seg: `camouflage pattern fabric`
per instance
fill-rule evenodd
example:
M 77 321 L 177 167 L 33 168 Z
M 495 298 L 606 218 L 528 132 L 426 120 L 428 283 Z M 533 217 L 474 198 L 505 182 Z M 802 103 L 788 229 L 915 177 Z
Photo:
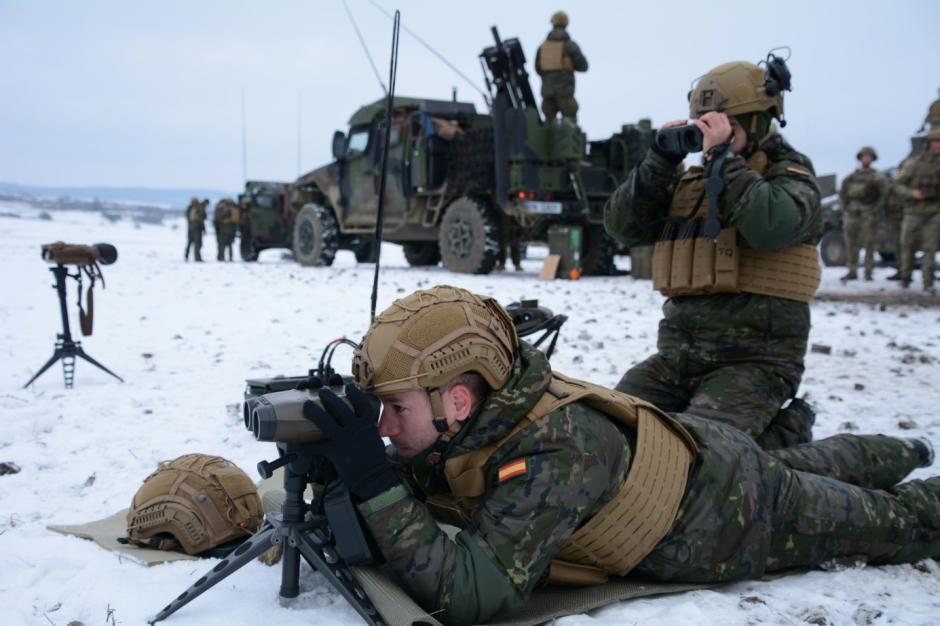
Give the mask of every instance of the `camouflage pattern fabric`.
M 769 429 L 778 431 L 777 437 L 788 437 L 788 429 L 776 425 L 781 405 L 796 393 L 804 368 L 803 362 L 810 325 L 809 305 L 784 298 L 743 293 L 677 297 L 665 301 L 658 337 L 658 352 L 626 372 L 616 389 L 652 402 L 665 411 L 686 411 L 733 425 L 755 438 Z M 822 229 L 822 215 L 812 163 L 777 134 L 773 134 L 758 148 L 766 154 L 769 164 L 762 175 L 748 168 L 742 155 L 729 155 L 720 171 L 726 186 L 717 211 L 723 227 L 736 226 L 742 243 L 758 250 L 775 250 L 798 244 L 818 244 Z M 655 244 L 682 169 L 677 164 L 651 150 L 610 198 L 605 208 L 605 225 L 610 236 L 629 246 Z M 802 443 L 805 439 L 787 439 L 787 446 Z
M 839 193 L 843 219 L 843 230 L 846 238 L 847 250 L 847 265 L 850 275 L 857 272 L 859 248 L 865 248 L 864 269 L 866 278 L 872 277 L 874 265 L 875 231 L 878 219 L 887 201 L 888 189 L 888 180 L 884 175 L 871 168 L 859 168 L 844 180 Z
M 578 104 L 574 97 L 575 89 L 575 72 L 584 72 L 588 70 L 588 62 L 577 43 L 571 39 L 565 28 L 561 27 L 554 27 L 547 36 L 546 41 L 564 41 L 564 54 L 572 61 L 573 71 L 557 70 L 542 70 L 540 62 L 540 50 L 536 53 L 534 64 L 537 73 L 541 76 L 542 82 L 541 93 L 543 100 L 542 108 L 547 120 L 553 120 L 559 111 L 565 117 L 575 121 L 578 108 Z
M 914 255 L 919 247 L 924 253 L 922 264 L 923 283 L 925 288 L 931 288 L 933 284 L 934 258 L 940 237 L 940 155 L 925 152 L 909 159 L 905 162 L 896 180 L 894 191 L 906 201 L 901 232 L 901 278 L 906 284 L 910 282 L 912 272 Z M 915 199 L 913 193 L 916 188 L 924 194 L 924 199 L 920 200 Z
M 191 248 L 194 253 L 194 260 L 198 261 L 202 261 L 201 255 L 202 237 L 205 230 L 205 225 L 204 221 L 206 218 L 205 205 L 199 201 L 195 201 L 190 203 L 186 210 L 187 226 L 187 245 L 184 254 L 184 260 L 188 260 Z
M 674 527 L 667 537 L 648 555 L 636 570 L 657 580 L 716 582 L 749 578 L 789 565 L 811 566 L 833 557 L 858 554 L 875 562 L 911 561 L 940 553 L 940 480 L 916 481 L 878 492 L 791 468 L 785 464 L 851 479 L 862 485 L 884 485 L 907 474 L 916 464 L 908 444 L 897 439 L 845 435 L 769 455 L 748 436 L 719 422 L 681 413 L 677 417 L 703 445 Z M 426 501 L 447 487 L 435 478 L 394 488 L 359 506 L 390 567 L 417 602 L 447 624 L 481 623 L 524 603 L 570 535 L 615 495 L 628 472 L 636 440 L 589 406 L 574 403 L 548 415 L 517 434 L 496 451 L 486 464 L 487 488 L 482 501 L 453 541 L 437 525 Z M 529 411 L 548 386 L 551 369 L 543 355 L 523 342 L 513 375 L 505 387 L 490 394 L 445 453 L 446 459 L 499 441 Z M 500 482 L 499 468 L 524 458 L 526 471 Z M 858 469 L 864 463 L 877 467 Z

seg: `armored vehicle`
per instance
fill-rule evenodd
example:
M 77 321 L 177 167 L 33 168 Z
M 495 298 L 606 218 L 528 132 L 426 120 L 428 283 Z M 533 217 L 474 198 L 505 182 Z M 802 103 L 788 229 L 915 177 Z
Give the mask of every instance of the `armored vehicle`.
M 648 120 L 626 126 L 606 140 L 588 141 L 578 125 L 565 121 L 548 123 L 542 120 L 525 69 L 525 57 L 518 39 L 501 40 L 494 27 L 495 44 L 481 54 L 490 95 L 491 111 L 480 114 L 472 103 L 396 96 L 391 123 L 383 240 L 402 244 L 407 261 L 413 266 L 443 265 L 454 272 L 486 274 L 495 267 L 502 247 L 509 240 L 548 242 L 552 229 L 580 227 L 580 269 L 587 274 L 607 274 L 613 270 L 614 245 L 603 229 L 603 205 L 651 143 L 653 131 Z M 375 232 L 384 125 L 384 99 L 358 109 L 350 119 L 348 132 L 336 131 L 332 144 L 333 162 L 299 177 L 282 196 L 288 209 L 283 215 L 292 217 L 292 246 L 296 260 L 304 265 L 330 265 L 338 249 L 364 249 Z M 252 233 L 256 214 L 270 209 L 252 208 Z

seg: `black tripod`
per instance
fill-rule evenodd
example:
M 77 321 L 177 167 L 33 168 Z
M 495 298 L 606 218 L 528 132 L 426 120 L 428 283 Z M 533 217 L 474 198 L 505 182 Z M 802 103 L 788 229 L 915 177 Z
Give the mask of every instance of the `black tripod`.
M 347 563 L 376 563 L 376 552 L 363 534 L 347 489 L 338 482 L 331 483 L 324 496 L 315 500 L 313 508 L 304 501 L 304 492 L 320 459 L 310 454 L 304 444 L 278 444 L 280 458 L 273 462 L 258 463 L 259 474 L 268 479 L 278 467 L 284 467 L 285 498 L 280 513 L 266 513 L 263 527 L 147 622 L 152 625 L 166 618 L 273 546 L 278 545 L 283 548 L 282 565 L 282 579 L 279 595 L 282 606 L 299 595 L 300 557 L 304 558 L 313 569 L 320 572 L 331 586 L 340 593 L 370 626 L 385 626 L 385 622 L 353 575 Z
M 63 264 L 50 268 L 56 279 L 55 289 L 57 290 L 63 327 L 63 332 L 58 334 L 53 355 L 24 386 L 25 389 L 57 361 L 61 359 L 63 364 L 63 370 L 66 389 L 71 389 L 73 384 L 75 365 L 75 356 L 81 358 L 123 382 L 122 378 L 85 353 L 80 342 L 74 341 L 71 336 L 69 321 L 66 304 L 66 277 L 72 277 L 79 281 L 81 274 L 71 275 Z

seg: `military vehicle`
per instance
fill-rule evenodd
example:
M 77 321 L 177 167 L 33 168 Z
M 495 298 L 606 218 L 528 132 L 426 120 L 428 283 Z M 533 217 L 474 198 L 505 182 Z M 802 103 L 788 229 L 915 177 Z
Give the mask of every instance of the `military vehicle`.
M 405 97 L 394 98 L 389 150 L 389 184 L 386 192 L 383 240 L 402 244 L 406 259 L 413 266 L 443 265 L 454 272 L 485 274 L 494 269 L 508 228 L 523 241 L 548 242 L 552 228 L 579 226 L 581 273 L 606 274 L 613 271 L 614 242 L 604 233 L 602 206 L 645 152 L 654 134 L 648 119 L 626 126 L 608 139 L 589 142 L 577 124 L 542 121 L 525 69 L 525 57 L 518 39 L 501 40 L 494 27 L 495 43 L 480 54 L 492 105 L 489 113 L 478 113 L 473 103 Z M 332 144 L 333 162 L 306 174 L 275 195 L 283 200 L 275 207 L 262 206 L 271 202 L 259 193 L 251 208 L 253 250 L 262 249 L 275 238 L 285 245 L 287 228 L 292 232 L 290 243 L 297 261 L 305 265 L 331 265 L 338 249 L 360 250 L 359 256 L 368 257 L 370 238 L 374 237 L 378 200 L 377 193 L 384 132 L 384 99 L 358 109 L 349 120 L 349 132 L 336 131 Z

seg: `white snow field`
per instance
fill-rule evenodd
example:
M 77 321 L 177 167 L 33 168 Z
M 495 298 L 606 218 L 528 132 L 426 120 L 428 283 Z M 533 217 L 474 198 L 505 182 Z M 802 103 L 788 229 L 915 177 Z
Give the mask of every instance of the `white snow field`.
M 265 251 L 258 263 L 217 264 L 212 234 L 206 238 L 204 264 L 184 263 L 185 226 L 181 220 L 162 226 L 109 221 L 93 213 L 55 213 L 46 221 L 24 204 L 0 204 L 4 296 L 0 300 L 0 461 L 17 463 L 21 472 L 0 477 L 0 624 L 141 624 L 216 563 L 208 559 L 146 567 L 87 541 L 47 531 L 47 524 L 75 524 L 105 517 L 127 506 L 141 481 L 162 461 L 193 451 L 226 456 L 254 477 L 256 461 L 273 456 L 273 445 L 256 443 L 241 425 L 240 404 L 245 378 L 301 374 L 314 365 L 326 341 L 343 335 L 358 340 L 367 327 L 373 265 L 356 265 L 351 253 L 341 252 L 332 268 L 302 268 L 276 251 Z M 830 353 L 809 352 L 801 392 L 817 409 L 817 438 L 848 430 L 928 438 L 940 450 L 940 296 L 922 297 L 916 291 L 907 305 L 822 301 L 814 303 L 812 342 L 832 347 Z M 940 563 L 927 561 L 916 565 L 817 571 L 770 582 L 744 582 L 711 590 L 637 600 L 558 620 L 559 625 L 644 624 L 940 624 Z M 527 296 L 569 317 L 552 363 L 559 371 L 613 386 L 626 368 L 654 351 L 661 299 L 647 282 L 624 277 L 538 282 L 539 259 L 526 260 L 524 272 L 474 276 L 451 274 L 442 269 L 409 269 L 398 246 L 385 245 L 378 308 L 416 289 L 446 282 L 495 296 L 505 303 Z M 302 596 L 291 609 L 277 605 L 280 569 L 253 562 L 167 620 L 167 626 L 358 624 L 359 618 L 319 575 L 304 567 Z M 74 390 L 65 391 L 58 364 L 25 390 L 21 387 L 51 354 L 60 319 L 49 266 L 40 259 L 40 244 L 60 239 L 78 243 L 111 242 L 119 249 L 118 263 L 104 268 L 108 288 L 95 292 L 95 333 L 82 342 L 87 352 L 127 380 L 122 384 L 79 360 Z M 833 294 L 895 294 L 898 285 L 885 280 L 891 269 L 877 269 L 875 283 L 839 284 L 842 268 L 826 268 L 823 291 Z M 76 339 L 75 288 L 70 282 L 68 303 Z M 350 350 L 341 347 L 337 357 L 346 372 Z M 914 473 L 925 478 L 940 467 Z

